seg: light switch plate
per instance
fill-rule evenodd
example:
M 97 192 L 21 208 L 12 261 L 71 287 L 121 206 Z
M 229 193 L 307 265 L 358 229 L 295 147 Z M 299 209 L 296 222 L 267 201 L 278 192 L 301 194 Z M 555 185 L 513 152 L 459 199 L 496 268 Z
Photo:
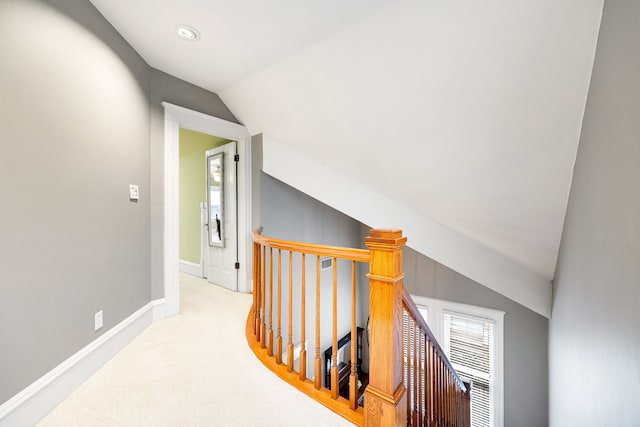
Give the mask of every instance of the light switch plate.
M 138 201 L 139 199 L 139 189 L 138 185 L 130 184 L 129 189 L 129 196 L 131 201 Z
M 95 331 L 97 331 L 103 327 L 103 312 L 102 310 L 96 313 L 95 314 L 94 325 Z

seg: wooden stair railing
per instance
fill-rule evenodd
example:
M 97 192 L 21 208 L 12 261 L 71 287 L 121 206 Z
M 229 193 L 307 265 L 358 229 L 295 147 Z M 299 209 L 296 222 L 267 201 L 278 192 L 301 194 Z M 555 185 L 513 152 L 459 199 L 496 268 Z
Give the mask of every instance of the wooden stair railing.
M 469 390 L 458 377 L 403 286 L 402 249 L 406 241 L 400 230 L 372 230 L 365 243 L 368 249 L 354 249 L 295 242 L 268 238 L 254 231 L 253 304 L 247 320 L 247 341 L 259 360 L 281 378 L 353 423 L 362 426 L 470 426 Z M 360 366 L 356 366 L 357 306 L 357 263 L 369 263 L 369 367 L 368 384 L 364 390 L 364 408 L 360 406 L 359 385 L 365 378 L 359 378 Z M 350 365 L 348 398 L 340 396 L 338 353 L 338 318 L 344 320 L 343 310 L 339 310 L 338 260 L 350 266 Z M 322 338 L 327 336 L 326 330 L 321 331 L 321 319 L 331 318 L 331 360 L 328 368 L 330 384 L 322 384 Z M 321 306 L 321 263 L 327 258 L 332 260 L 331 307 Z M 312 372 L 307 374 L 307 339 L 308 335 L 307 314 L 314 318 Z M 307 291 L 314 292 L 314 308 L 307 305 Z M 283 281 L 287 297 L 283 314 Z M 314 266 L 316 271 L 307 277 L 307 268 Z M 286 321 L 284 338 L 282 327 L 283 317 Z M 294 309 L 297 318 L 298 328 L 294 323 Z M 286 266 L 283 280 L 283 257 Z M 314 284 L 306 283 L 315 276 Z
M 470 384 L 461 380 L 454 369 L 407 291 L 403 290 L 402 300 L 403 305 L 404 332 L 403 337 L 404 359 L 403 368 L 407 399 L 407 426 L 470 426 Z

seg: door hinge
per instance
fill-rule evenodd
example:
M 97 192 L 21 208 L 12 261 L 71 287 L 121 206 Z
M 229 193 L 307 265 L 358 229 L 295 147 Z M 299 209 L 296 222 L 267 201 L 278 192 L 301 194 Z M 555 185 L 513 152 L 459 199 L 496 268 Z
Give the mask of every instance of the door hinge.
M 235 162 L 239 162 L 240 158 L 239 154 L 235 154 L 234 156 L 234 160 Z
M 240 264 L 241 263 L 237 262 L 235 264 L 235 269 L 238 270 L 240 269 Z

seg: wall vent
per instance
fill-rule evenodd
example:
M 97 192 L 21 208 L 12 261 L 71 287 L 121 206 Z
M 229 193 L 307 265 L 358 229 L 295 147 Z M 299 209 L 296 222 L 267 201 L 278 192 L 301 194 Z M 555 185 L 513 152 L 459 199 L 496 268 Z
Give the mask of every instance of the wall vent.
M 322 258 L 321 261 L 321 268 L 322 270 L 326 270 L 332 268 L 333 266 L 333 258 L 332 258 L 326 257 L 328 258 Z

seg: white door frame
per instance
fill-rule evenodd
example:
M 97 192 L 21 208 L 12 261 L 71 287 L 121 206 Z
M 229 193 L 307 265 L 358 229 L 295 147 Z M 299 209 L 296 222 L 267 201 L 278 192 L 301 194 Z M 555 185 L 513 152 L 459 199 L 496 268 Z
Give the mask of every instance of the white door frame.
M 164 252 L 163 269 L 164 292 L 166 307 L 166 316 L 180 313 L 179 261 L 179 129 L 182 128 L 237 141 L 237 151 L 240 156 L 238 167 L 238 248 L 240 267 L 238 274 L 238 291 L 247 293 L 251 291 L 251 283 L 249 267 L 252 261 L 251 242 L 251 167 L 250 150 L 251 136 L 244 126 L 166 102 L 162 102 L 165 111 L 164 144 L 164 197 L 163 246 Z

